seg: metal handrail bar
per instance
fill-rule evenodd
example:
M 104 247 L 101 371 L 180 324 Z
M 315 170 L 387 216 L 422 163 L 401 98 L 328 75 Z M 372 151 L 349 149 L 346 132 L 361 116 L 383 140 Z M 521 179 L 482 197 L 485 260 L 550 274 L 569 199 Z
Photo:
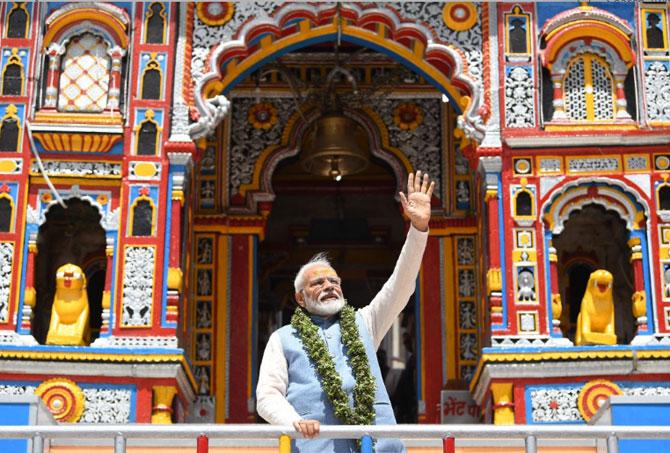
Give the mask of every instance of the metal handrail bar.
M 527 439 L 530 435 L 538 439 L 586 439 L 590 438 L 605 439 L 612 436 L 622 439 L 670 439 L 670 426 L 605 426 L 571 425 L 394 425 L 383 426 L 379 425 L 355 426 L 345 425 L 330 425 L 321 427 L 320 437 L 341 439 L 359 438 L 366 434 L 376 438 L 437 439 L 452 437 L 463 439 Z M 44 439 L 86 438 L 91 439 L 109 438 L 111 442 L 119 437 L 126 439 L 153 439 L 160 438 L 183 439 L 195 439 L 200 435 L 205 435 L 210 439 L 278 439 L 280 435 L 287 435 L 293 438 L 301 438 L 292 426 L 276 426 L 256 424 L 184 424 L 162 425 L 138 424 L 129 425 L 69 424 L 62 425 L 0 426 L 0 438 L 29 439 L 38 436 Z

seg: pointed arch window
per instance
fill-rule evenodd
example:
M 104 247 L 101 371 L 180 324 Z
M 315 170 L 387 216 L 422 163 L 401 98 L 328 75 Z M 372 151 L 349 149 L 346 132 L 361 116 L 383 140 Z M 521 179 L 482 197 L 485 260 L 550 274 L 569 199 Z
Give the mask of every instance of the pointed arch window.
M 156 59 L 156 55 L 152 53 L 152 59 L 147 64 L 142 77 L 141 99 L 150 100 L 157 100 L 161 99 L 162 79 L 162 74 L 160 65 Z
M 661 185 L 658 191 L 658 196 L 659 206 L 660 210 L 670 210 L 670 185 Z
M 58 110 L 68 112 L 101 112 L 106 108 L 110 79 L 111 60 L 108 50 L 109 46 L 102 37 L 92 33 L 87 32 L 70 39 L 66 47 L 62 62 L 58 103 Z
M 145 197 L 140 197 L 134 204 L 132 211 L 132 236 L 151 236 L 153 232 L 153 225 L 154 209 L 153 204 L 149 198 Z
M 525 191 L 518 192 L 516 199 L 516 216 L 529 216 L 533 215 L 532 202 L 532 198 L 529 192 Z
M 615 116 L 615 98 L 613 77 L 606 62 L 601 58 L 592 54 L 585 54 L 577 57 L 569 64 L 563 83 L 564 87 L 564 97 L 565 113 L 569 119 L 580 121 L 612 120 Z
M 149 7 L 147 11 L 147 17 L 145 25 L 146 34 L 145 38 L 145 42 L 149 44 L 163 44 L 165 41 L 165 31 L 166 19 L 165 4 L 158 2 L 154 2 Z
M 17 96 L 22 94 L 23 81 L 24 79 L 23 66 L 18 54 L 18 49 L 12 49 L 12 54 L 8 59 L 6 64 L 2 72 L 2 95 L 13 95 Z
M 13 214 L 13 204 L 11 198 L 5 194 L 0 195 L 0 232 L 10 232 L 11 230 Z
M 137 152 L 138 155 L 150 155 L 152 156 L 157 154 L 158 146 L 158 139 L 161 129 L 157 122 L 154 120 L 155 114 L 150 108 L 145 115 L 145 120 L 135 127 L 136 132 Z
M 27 38 L 29 13 L 24 2 L 15 2 L 12 8 L 7 15 L 7 31 L 6 36 L 9 38 Z
M 20 120 L 17 114 L 17 108 L 11 103 L 7 108 L 5 114 L 0 123 L 0 151 L 18 151 L 18 142 L 20 134 Z

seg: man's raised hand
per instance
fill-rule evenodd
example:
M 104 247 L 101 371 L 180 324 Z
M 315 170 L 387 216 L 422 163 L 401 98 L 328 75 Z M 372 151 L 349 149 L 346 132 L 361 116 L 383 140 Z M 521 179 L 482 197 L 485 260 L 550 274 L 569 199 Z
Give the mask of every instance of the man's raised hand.
M 428 174 L 424 174 L 421 178 L 421 171 L 417 171 L 415 176 L 413 172 L 408 175 L 407 196 L 402 192 L 399 193 L 402 206 L 405 213 L 409 218 L 413 226 L 420 231 L 427 231 L 431 214 L 431 199 L 435 184 L 434 181 L 430 182 Z

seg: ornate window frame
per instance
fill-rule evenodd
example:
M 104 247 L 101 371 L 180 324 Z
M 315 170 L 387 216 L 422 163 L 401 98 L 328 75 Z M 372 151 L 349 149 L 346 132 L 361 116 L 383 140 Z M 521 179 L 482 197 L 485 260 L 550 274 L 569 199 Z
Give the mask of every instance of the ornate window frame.
M 44 97 L 40 112 L 36 115 L 36 119 L 46 113 L 56 113 L 57 107 L 61 74 L 62 56 L 65 52 L 69 43 L 72 38 L 88 33 L 101 37 L 107 44 L 108 48 L 107 53 L 111 59 L 108 91 L 106 106 L 101 113 L 77 112 L 68 112 L 67 115 L 75 115 L 81 120 L 92 115 L 97 116 L 101 114 L 119 114 L 122 80 L 122 61 L 127 51 L 129 44 L 128 36 L 130 20 L 127 14 L 121 9 L 113 5 L 97 3 L 76 3 L 66 5 L 53 12 L 45 21 L 46 30 L 43 42 L 43 46 L 48 62 L 48 68 L 46 78 L 44 82 Z
M 135 142 L 134 150 L 134 154 L 140 156 L 157 156 L 160 148 L 160 141 L 162 130 L 161 124 L 155 120 L 155 112 L 151 109 L 147 109 L 145 113 L 144 119 L 138 122 L 134 128 Z M 139 151 L 140 139 L 140 135 L 142 128 L 145 123 L 153 123 L 156 127 L 156 140 L 153 154 L 140 154 Z
M 31 17 L 30 12 L 27 7 L 27 2 L 13 2 L 12 7 L 6 9 L 5 18 L 5 24 L 3 32 L 3 37 L 11 39 L 25 39 L 29 36 Z M 22 37 L 9 37 L 10 17 L 15 10 L 23 10 L 27 17 L 25 29 Z
M 154 237 L 156 233 L 157 224 L 156 223 L 157 207 L 154 201 L 150 196 L 146 195 L 138 195 L 133 201 L 129 209 L 129 215 L 128 232 L 127 236 L 135 238 L 145 238 Z M 137 235 L 133 234 L 134 229 L 135 215 L 135 210 L 140 201 L 144 201 L 148 202 L 151 208 L 151 230 L 149 235 Z
M 139 99 L 146 100 L 161 100 L 164 95 L 163 89 L 164 77 L 163 71 L 161 65 L 158 60 L 158 54 L 154 52 L 150 54 L 150 59 L 145 66 L 143 70 L 140 78 L 139 95 Z M 145 77 L 149 71 L 157 71 L 159 76 L 159 87 L 158 85 L 159 94 L 157 98 L 148 98 L 144 97 Z
M 0 82 L 1 86 L 0 90 L 0 94 L 4 96 L 20 96 L 24 94 L 25 84 L 25 68 L 21 59 L 19 55 L 19 49 L 15 47 L 11 51 L 12 53 L 7 60 L 6 64 L 3 66 L 1 75 L 0 76 Z M 20 67 L 21 82 L 20 89 L 18 94 L 5 94 L 5 75 L 7 70 L 10 65 L 14 65 Z
M 634 69 L 636 55 L 632 48 L 633 30 L 623 21 L 616 16 L 603 10 L 589 6 L 583 6 L 562 13 L 549 20 L 540 32 L 540 36 L 546 45 L 540 53 L 542 66 L 548 69 L 551 76 L 552 86 L 544 89 L 551 89 L 553 94 L 553 116 L 545 121 L 549 130 L 555 124 L 576 126 L 593 125 L 619 125 L 624 124 L 630 126 L 633 121 L 628 111 L 624 85 L 629 72 Z M 607 69 L 612 79 L 612 93 L 613 115 L 612 119 L 596 119 L 592 112 L 593 102 L 586 101 L 587 118 L 577 120 L 567 117 L 565 106 L 565 80 L 572 65 L 579 59 L 589 62 L 594 58 Z M 587 93 L 591 101 L 594 93 Z
M 5 199 L 9 201 L 10 210 L 9 229 L 6 231 L 0 230 L 0 234 L 10 234 L 15 232 L 15 226 L 16 208 L 14 200 L 11 194 L 5 193 L 0 193 L 0 200 Z
M 0 118 L 0 132 L 4 125 L 6 120 L 12 120 L 16 121 L 17 125 L 17 142 L 15 150 L 0 150 L 0 152 L 11 152 L 15 151 L 17 152 L 21 151 L 22 136 L 22 128 L 21 119 L 18 114 L 18 108 L 13 104 L 8 104 L 5 110 L 5 114 Z
M 143 43 L 153 45 L 164 45 L 166 42 L 167 28 L 168 10 L 164 2 L 153 1 L 147 4 L 145 11 L 144 26 L 144 30 L 142 38 L 143 39 Z M 162 39 L 160 43 L 151 43 L 148 41 L 149 25 L 149 20 L 154 14 L 152 7 L 156 4 L 160 5 L 162 8 L 159 14 L 163 21 Z

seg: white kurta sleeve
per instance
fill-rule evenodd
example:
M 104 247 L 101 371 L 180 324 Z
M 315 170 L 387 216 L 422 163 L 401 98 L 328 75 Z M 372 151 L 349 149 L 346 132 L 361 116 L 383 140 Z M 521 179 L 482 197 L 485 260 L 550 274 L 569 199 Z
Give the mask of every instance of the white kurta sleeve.
M 428 232 L 422 232 L 410 226 L 405 242 L 399 256 L 392 274 L 370 304 L 361 309 L 360 313 L 368 328 L 376 348 L 378 348 L 385 335 L 406 305 L 416 286 L 416 280 L 421 264 L 428 237 Z
M 274 332 L 270 337 L 264 352 L 260 367 L 256 392 L 257 404 L 257 411 L 261 417 L 271 424 L 278 425 L 290 425 L 301 418 L 286 398 L 288 383 L 288 368 L 281 341 L 278 333 Z

